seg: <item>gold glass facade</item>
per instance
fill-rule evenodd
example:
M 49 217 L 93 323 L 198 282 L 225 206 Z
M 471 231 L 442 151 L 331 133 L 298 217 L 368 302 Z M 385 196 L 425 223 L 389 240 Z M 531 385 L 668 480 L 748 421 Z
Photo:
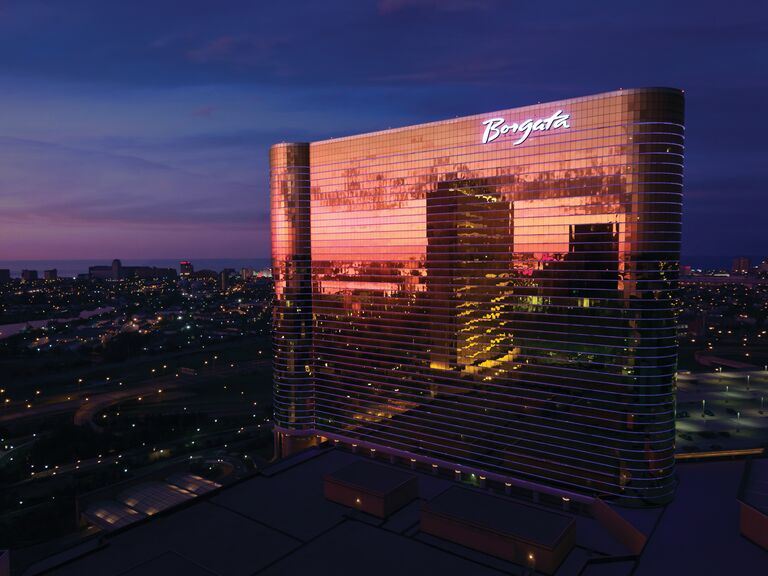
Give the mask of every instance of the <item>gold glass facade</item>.
M 317 434 L 501 477 L 517 478 L 588 493 L 621 496 L 642 503 L 670 498 L 673 484 L 675 325 L 673 302 L 679 266 L 684 132 L 682 92 L 671 88 L 621 91 L 309 144 L 278 144 L 271 151 L 273 266 L 276 290 L 274 403 L 277 429 L 294 434 Z

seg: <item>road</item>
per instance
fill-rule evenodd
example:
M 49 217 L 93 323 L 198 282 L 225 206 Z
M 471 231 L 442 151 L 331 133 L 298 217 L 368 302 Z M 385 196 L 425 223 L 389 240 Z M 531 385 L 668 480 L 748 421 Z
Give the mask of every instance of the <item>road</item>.
M 114 381 L 84 386 L 78 391 L 67 391 L 44 397 L 42 401 L 27 406 L 0 407 L 0 425 L 45 418 L 70 413 L 76 413 L 74 422 L 82 424 L 83 420 L 77 414 L 83 409 L 92 416 L 97 411 L 133 396 L 137 397 L 159 389 L 170 389 L 199 379 L 227 377 L 246 373 L 269 365 L 270 360 L 254 360 L 221 367 L 212 366 L 200 369 L 197 376 L 186 376 L 164 375 L 132 382 L 122 382 Z M 92 403 L 98 403 L 98 410 L 92 411 L 90 407 Z

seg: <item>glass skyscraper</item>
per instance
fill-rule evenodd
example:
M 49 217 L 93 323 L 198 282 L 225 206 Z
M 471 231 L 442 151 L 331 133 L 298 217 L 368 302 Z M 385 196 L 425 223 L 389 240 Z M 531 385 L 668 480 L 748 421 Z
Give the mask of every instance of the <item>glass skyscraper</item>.
M 276 144 L 271 150 L 272 246 L 276 296 L 274 390 L 276 437 L 281 446 L 298 446 L 320 437 L 504 482 L 522 481 L 582 493 L 621 497 L 639 504 L 665 501 L 673 494 L 674 384 L 677 354 L 674 300 L 679 266 L 684 136 L 682 92 L 673 88 L 625 90 L 313 143 Z

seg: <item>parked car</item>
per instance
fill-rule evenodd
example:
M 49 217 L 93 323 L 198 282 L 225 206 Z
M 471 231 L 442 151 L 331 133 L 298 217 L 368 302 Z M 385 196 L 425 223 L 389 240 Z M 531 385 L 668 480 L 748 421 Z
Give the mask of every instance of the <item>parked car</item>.
M 704 412 L 705 415 L 708 416 L 713 417 L 714 415 L 713 411 L 709 409 L 705 409 Z
M 678 410 L 677 413 L 677 417 L 678 419 L 687 418 L 689 417 L 689 415 L 688 411 L 682 410 Z

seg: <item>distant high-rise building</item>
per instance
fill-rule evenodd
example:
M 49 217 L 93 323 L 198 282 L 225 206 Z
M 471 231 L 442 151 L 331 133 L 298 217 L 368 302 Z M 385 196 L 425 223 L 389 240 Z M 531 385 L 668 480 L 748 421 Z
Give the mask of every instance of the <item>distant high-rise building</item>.
M 0 269 L 0 283 L 6 283 L 11 281 L 11 276 L 10 269 Z
M 122 277 L 122 265 L 120 259 L 115 259 L 110 266 L 95 266 L 89 267 L 89 274 L 92 279 L 109 280 L 120 280 Z
M 194 268 L 193 264 L 189 261 L 180 261 L 180 276 L 183 278 L 189 278 L 194 272 Z
M 749 257 L 741 256 L 737 257 L 733 260 L 732 271 L 734 274 L 745 275 L 749 274 L 751 267 L 751 263 Z
M 395 458 L 440 467 L 458 475 L 546 491 L 568 490 L 619 498 L 642 506 L 670 499 L 674 489 L 674 382 L 677 362 L 675 302 L 680 254 L 684 132 L 682 91 L 670 89 L 627 90 L 313 143 L 282 143 L 271 148 L 271 211 L 274 284 L 274 399 L 276 447 L 287 453 L 325 438 Z
M 242 268 L 240 274 L 241 278 L 246 281 L 247 281 L 253 278 L 255 274 L 254 270 L 250 268 Z
M 34 281 L 38 280 L 38 271 L 36 270 L 28 270 L 24 269 L 26 270 L 22 270 L 21 275 L 22 280 L 27 281 Z
M 44 270 L 43 274 L 45 280 L 54 280 L 58 279 L 58 274 L 57 269 L 52 269 L 48 270 Z
M 230 273 L 227 269 L 220 271 L 219 278 L 220 290 L 223 292 L 228 290 L 230 285 Z

